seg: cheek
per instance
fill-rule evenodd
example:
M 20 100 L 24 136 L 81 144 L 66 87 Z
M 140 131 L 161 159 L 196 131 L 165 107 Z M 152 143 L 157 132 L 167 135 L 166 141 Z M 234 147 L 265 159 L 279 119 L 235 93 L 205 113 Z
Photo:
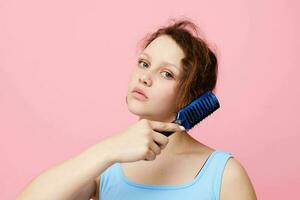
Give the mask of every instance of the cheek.
M 135 87 L 138 81 L 138 77 L 137 73 L 133 72 L 132 72 L 129 77 L 128 82 L 128 88 L 129 90 L 131 87 L 131 90 L 134 85 Z
M 175 99 L 175 92 L 173 88 L 171 87 L 166 87 L 164 88 L 160 87 L 160 88 L 156 90 L 154 96 L 153 94 L 153 99 L 155 99 L 155 103 L 157 104 L 161 104 L 166 105 L 173 106 L 173 103 Z

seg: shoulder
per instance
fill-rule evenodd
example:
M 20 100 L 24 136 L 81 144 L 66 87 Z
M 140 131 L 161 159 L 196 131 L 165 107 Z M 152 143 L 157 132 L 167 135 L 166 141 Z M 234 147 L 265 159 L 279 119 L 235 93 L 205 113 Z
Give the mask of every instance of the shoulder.
M 94 194 L 95 194 L 94 197 L 95 195 L 95 199 L 99 199 L 100 193 L 100 176 L 97 176 L 94 180 L 96 186 L 96 190 Z
M 220 200 L 235 200 L 239 199 L 248 200 L 256 200 L 257 198 L 255 193 L 254 188 L 248 175 L 245 169 L 239 161 L 233 157 L 231 157 L 227 162 L 223 173 L 222 184 L 220 195 Z

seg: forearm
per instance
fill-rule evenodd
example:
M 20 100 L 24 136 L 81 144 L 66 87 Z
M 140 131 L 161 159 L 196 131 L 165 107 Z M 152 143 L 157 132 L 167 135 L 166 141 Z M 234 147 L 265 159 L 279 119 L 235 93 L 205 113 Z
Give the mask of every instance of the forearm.
M 105 139 L 83 151 L 83 152 L 61 163 L 56 165 L 45 171 L 35 178 L 21 191 L 17 197 L 17 200 L 54 200 L 73 200 L 78 192 L 87 184 L 92 181 L 101 173 L 107 168 L 115 162 L 112 154 L 110 153 L 109 140 Z

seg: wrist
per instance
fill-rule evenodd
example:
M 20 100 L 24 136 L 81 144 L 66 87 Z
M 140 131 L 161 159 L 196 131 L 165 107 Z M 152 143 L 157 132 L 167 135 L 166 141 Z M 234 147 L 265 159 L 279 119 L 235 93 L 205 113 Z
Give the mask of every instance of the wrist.
M 97 152 L 100 152 L 100 154 L 103 160 L 109 164 L 111 165 L 117 162 L 118 162 L 117 156 L 115 152 L 114 153 L 114 148 L 111 141 L 111 138 L 107 138 L 96 144 Z

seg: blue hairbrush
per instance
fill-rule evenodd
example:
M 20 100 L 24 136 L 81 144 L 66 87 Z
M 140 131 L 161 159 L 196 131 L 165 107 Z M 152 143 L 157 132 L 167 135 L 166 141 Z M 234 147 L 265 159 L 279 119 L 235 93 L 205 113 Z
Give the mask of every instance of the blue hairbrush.
M 220 106 L 219 102 L 215 95 L 210 91 L 207 91 L 202 94 L 197 98 L 181 109 L 177 112 L 176 119 L 171 123 L 175 123 L 185 127 L 186 131 L 190 130 L 191 129 L 197 124 L 205 118 L 211 114 L 219 108 Z M 162 132 L 159 132 L 167 136 L 169 136 L 175 132 L 172 131 L 166 131 Z

